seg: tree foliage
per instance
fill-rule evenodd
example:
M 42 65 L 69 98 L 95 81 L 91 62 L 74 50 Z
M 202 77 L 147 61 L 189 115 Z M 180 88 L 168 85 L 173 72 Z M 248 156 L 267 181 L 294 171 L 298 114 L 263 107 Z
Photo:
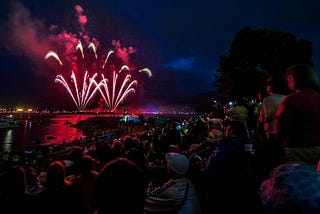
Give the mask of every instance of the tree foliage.
M 217 91 L 222 97 L 256 97 L 257 94 L 265 91 L 265 85 L 266 79 L 270 77 L 277 78 L 283 78 L 284 71 L 288 66 L 299 63 L 305 63 L 313 66 L 312 55 L 312 42 L 298 38 L 292 34 L 273 30 L 261 29 L 253 30 L 249 27 L 245 27 L 237 33 L 228 52 L 221 56 L 219 66 L 216 75 L 215 74 Z

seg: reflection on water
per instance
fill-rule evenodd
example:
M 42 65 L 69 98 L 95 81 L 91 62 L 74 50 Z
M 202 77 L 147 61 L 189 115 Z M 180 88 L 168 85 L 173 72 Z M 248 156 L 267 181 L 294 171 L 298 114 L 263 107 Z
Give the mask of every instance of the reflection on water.
M 45 118 L 43 115 L 41 119 L 38 118 L 29 120 L 20 121 L 20 127 L 11 129 L 0 129 L 0 150 L 13 151 L 20 151 L 26 148 L 27 146 L 35 144 L 43 144 L 60 143 L 64 141 L 70 142 L 74 139 L 84 137 L 81 131 L 75 128 L 70 126 L 70 124 L 74 124 L 78 122 L 94 115 L 57 115 L 52 118 Z
M 3 150 L 10 151 L 12 150 L 13 136 L 13 131 L 11 128 L 9 131 L 8 129 L 5 133 L 5 135 L 3 141 Z

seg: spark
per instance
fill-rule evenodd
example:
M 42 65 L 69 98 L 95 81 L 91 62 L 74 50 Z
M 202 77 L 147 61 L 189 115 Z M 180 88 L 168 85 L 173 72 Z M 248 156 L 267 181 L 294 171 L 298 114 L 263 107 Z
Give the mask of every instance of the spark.
M 63 64 L 59 57 L 57 53 L 51 50 L 49 51 L 48 51 L 44 58 L 44 59 L 48 59 L 49 57 L 53 57 L 54 58 L 58 61 L 60 65 L 64 65 Z
M 130 69 L 127 65 L 123 65 L 119 71 L 119 73 L 120 75 L 121 71 L 125 70 L 123 71 L 129 71 Z
M 93 51 L 95 55 L 96 60 L 97 58 L 96 47 L 94 43 L 92 41 L 88 46 L 89 49 L 90 47 Z
M 110 55 L 114 53 L 114 51 L 113 50 L 109 50 L 106 58 L 102 67 L 102 69 L 104 69 L 106 64 L 108 60 Z
M 129 95 L 135 93 L 136 91 L 135 87 L 138 85 L 138 81 L 133 79 L 132 73 L 126 73 L 123 71 L 130 71 L 129 65 L 122 65 L 118 72 L 114 71 L 112 73 L 104 70 L 104 69 L 110 58 L 110 55 L 114 53 L 114 50 L 109 50 L 104 61 L 99 60 L 96 50 L 96 45 L 92 42 L 88 44 L 88 49 L 92 49 L 95 55 L 95 60 L 88 61 L 85 56 L 86 56 L 81 41 L 79 40 L 75 48 L 81 52 L 82 58 L 75 57 L 71 57 L 72 61 L 66 58 L 66 62 L 70 63 L 63 67 L 66 73 L 70 67 L 78 69 L 76 71 L 72 69 L 70 78 L 66 78 L 61 72 L 55 78 L 55 82 L 63 86 L 79 111 L 83 111 L 86 110 L 89 103 L 99 92 L 106 104 L 108 110 L 114 112 L 118 107 Z M 54 57 L 58 61 L 60 65 L 64 65 L 55 51 L 49 51 L 44 58 Z M 151 78 L 151 72 L 147 67 L 138 71 L 140 72 L 144 71 Z M 93 67 L 92 65 L 96 65 L 93 76 L 91 75 L 88 68 Z
M 59 83 L 63 85 L 71 97 L 77 107 L 79 111 L 84 111 L 88 103 L 92 98 L 97 91 L 98 91 L 99 85 L 96 81 L 95 78 L 96 78 L 98 74 L 96 73 L 90 78 L 87 71 L 85 73 L 83 80 L 82 89 L 80 93 L 79 91 L 79 87 L 78 85 L 76 76 L 74 72 L 72 70 L 71 79 L 74 84 L 74 88 L 69 84 L 67 80 L 61 74 L 56 76 L 55 81 L 57 83 Z M 89 86 L 88 84 L 89 81 Z
M 153 76 L 152 75 L 152 73 L 150 69 L 148 68 L 144 68 L 142 69 L 141 69 L 137 72 L 145 72 L 148 76 L 149 77 Z
M 79 49 L 81 53 L 83 59 L 84 57 L 83 47 L 81 42 L 79 39 L 77 46 L 76 45 L 76 50 L 78 50 Z
M 129 94 L 134 93 L 135 93 L 135 88 L 133 87 L 138 84 L 137 80 L 135 80 L 131 81 L 131 75 L 127 74 L 122 82 L 119 89 L 118 85 L 117 87 L 118 81 L 118 75 L 120 75 L 115 73 L 117 72 L 113 72 L 112 84 L 110 87 L 109 82 L 109 80 L 102 75 L 101 87 L 105 90 L 100 90 L 102 96 L 107 105 L 109 110 L 113 112 L 118 107 L 120 103 L 124 101 L 124 100 Z

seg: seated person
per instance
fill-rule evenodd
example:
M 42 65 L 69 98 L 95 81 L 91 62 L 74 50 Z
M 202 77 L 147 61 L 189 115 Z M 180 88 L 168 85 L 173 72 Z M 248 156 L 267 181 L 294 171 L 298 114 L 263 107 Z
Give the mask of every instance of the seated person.
M 185 155 L 178 153 L 170 152 L 165 155 L 167 171 L 170 177 L 168 181 L 159 187 L 149 187 L 147 191 L 147 197 L 145 207 L 144 209 L 145 213 L 157 213 L 196 214 L 201 213 L 201 211 L 197 195 L 195 188 L 191 182 L 186 176 L 189 168 L 189 160 Z
M 147 185 L 147 181 L 145 175 L 138 165 L 132 161 L 126 158 L 117 158 L 105 164 L 99 173 L 93 193 L 93 206 L 96 214 L 115 213 L 139 213 L 143 214 L 144 205 L 145 201 L 145 193 Z
M 231 170 L 226 166 L 230 167 L 234 165 L 235 161 L 239 164 L 240 159 L 242 161 L 246 154 L 245 148 L 247 148 L 250 141 L 248 139 L 246 126 L 242 123 L 237 121 L 229 121 L 225 131 L 225 135 L 223 139 L 217 143 L 217 145 L 212 153 L 207 160 L 203 167 L 203 171 L 210 174 L 212 173 L 216 173 L 217 170 Z
M 245 211 L 250 208 L 248 202 L 251 198 L 247 198 L 252 195 L 248 190 L 250 181 L 247 178 L 248 161 L 251 154 L 249 151 L 246 151 L 246 145 L 251 145 L 247 135 L 246 127 L 243 123 L 236 121 L 229 121 L 229 124 L 227 125 L 224 138 L 220 141 L 204 164 L 201 171 L 200 192 L 205 195 L 204 200 L 209 200 L 204 202 L 206 204 L 210 204 L 210 201 L 215 201 L 215 208 L 208 207 L 212 211 L 222 209 L 227 213 L 232 212 L 235 206 L 236 208 Z M 222 206 L 228 202 L 232 206 Z

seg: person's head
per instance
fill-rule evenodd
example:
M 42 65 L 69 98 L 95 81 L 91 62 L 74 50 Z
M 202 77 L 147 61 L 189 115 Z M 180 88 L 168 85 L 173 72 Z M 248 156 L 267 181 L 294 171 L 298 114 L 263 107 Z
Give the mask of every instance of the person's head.
M 272 78 L 271 76 L 268 80 L 267 78 L 266 86 L 266 90 L 267 94 L 271 95 L 272 94 L 273 94 L 272 79 Z
M 242 123 L 238 121 L 229 121 L 226 127 L 225 132 L 225 136 L 226 138 L 237 137 L 247 137 L 248 135 L 246 126 Z
M 95 165 L 96 161 L 95 160 L 92 156 L 88 155 L 85 155 L 80 159 L 79 164 L 80 171 L 82 174 L 86 174 L 86 175 L 91 173 L 91 171 L 95 169 Z
M 124 137 L 123 140 L 123 144 L 125 148 L 127 151 L 132 149 L 136 147 L 136 145 L 133 139 L 130 135 L 128 135 Z
M 26 185 L 26 173 L 24 167 L 19 165 L 15 165 L 11 167 L 10 167 L 6 175 L 6 179 L 3 185 L 4 186 L 5 194 L 10 194 L 14 195 L 15 194 L 17 195 L 24 194 Z
M 105 165 L 100 172 L 97 181 L 94 192 L 94 200 L 99 214 L 110 213 L 143 213 L 144 207 L 146 189 L 147 185 L 147 181 L 142 170 L 133 162 L 125 158 L 118 158 L 116 159 L 105 164 Z M 119 202 L 122 204 L 119 207 Z
M 46 181 L 48 190 L 49 189 L 55 189 L 61 187 L 62 187 L 67 184 L 67 182 L 65 178 L 65 167 L 62 162 L 58 161 L 53 161 L 49 166 L 47 172 L 47 179 Z
M 73 146 L 71 149 L 71 150 L 68 156 L 68 159 L 73 162 L 77 162 L 82 158 L 84 149 L 80 146 Z
M 262 205 L 266 212 L 264 213 L 320 213 L 320 197 L 319 193 L 320 185 L 320 175 L 315 166 L 303 163 L 293 162 L 287 162 L 289 163 L 282 164 L 274 168 L 267 179 L 264 180 L 260 185 L 259 190 L 259 194 Z
M 119 157 L 124 155 L 126 150 L 123 144 L 120 140 L 116 139 L 114 139 L 110 148 L 112 152 L 115 156 Z
M 182 177 L 186 176 L 187 173 L 189 168 L 189 162 L 188 158 L 184 155 L 176 152 L 168 152 L 167 154 L 166 152 L 165 158 L 167 165 L 167 169 L 169 173 L 170 174 L 174 177 Z
M 303 64 L 297 64 L 291 66 L 286 69 L 286 77 L 287 83 L 289 90 L 293 91 L 293 92 L 298 90 L 309 89 L 307 88 L 319 90 L 317 77 L 315 72 L 314 71 L 311 66 Z
M 275 93 L 278 94 L 283 94 L 284 92 L 285 87 L 285 83 L 282 78 L 271 77 L 267 79 L 266 84 L 266 90 L 267 94 L 272 95 Z

